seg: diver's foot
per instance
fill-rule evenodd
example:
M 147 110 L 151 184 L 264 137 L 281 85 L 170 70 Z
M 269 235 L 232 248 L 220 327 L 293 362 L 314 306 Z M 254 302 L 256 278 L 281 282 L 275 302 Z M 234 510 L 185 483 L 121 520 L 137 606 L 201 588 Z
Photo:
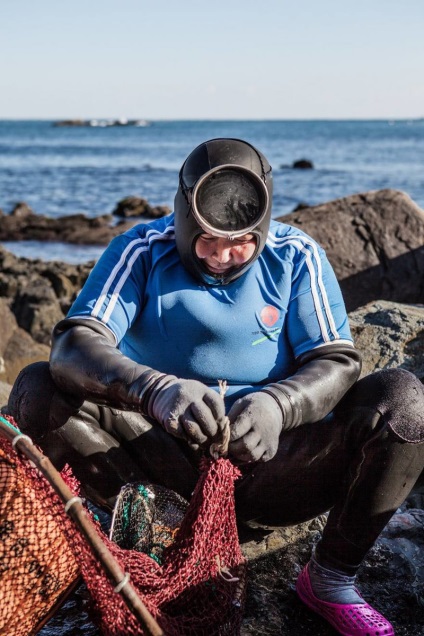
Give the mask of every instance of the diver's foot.
M 300 598 L 310 609 L 318 614 L 330 623 L 339 634 L 346 636 L 394 636 L 395 632 L 393 627 L 384 617 L 361 598 L 362 603 L 333 603 L 320 600 L 315 594 L 312 588 L 309 570 L 309 564 L 307 564 L 300 574 L 296 584 L 296 590 Z

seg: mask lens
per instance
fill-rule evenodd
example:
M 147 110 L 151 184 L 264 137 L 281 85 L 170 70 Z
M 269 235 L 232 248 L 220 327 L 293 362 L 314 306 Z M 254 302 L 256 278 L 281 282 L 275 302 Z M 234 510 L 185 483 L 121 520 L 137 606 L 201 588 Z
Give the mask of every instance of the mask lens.
M 265 210 L 265 196 L 260 183 L 255 181 L 247 171 L 224 168 L 209 173 L 202 181 L 196 190 L 194 204 L 195 210 L 202 225 L 202 221 L 211 228 L 223 232 L 236 232 L 245 231 L 256 226 L 260 220 Z

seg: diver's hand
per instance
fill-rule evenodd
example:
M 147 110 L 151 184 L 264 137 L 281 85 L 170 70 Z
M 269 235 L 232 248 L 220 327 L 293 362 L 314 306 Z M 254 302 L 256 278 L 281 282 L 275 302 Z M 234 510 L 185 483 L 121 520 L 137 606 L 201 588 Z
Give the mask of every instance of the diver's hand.
M 172 435 L 187 440 L 192 446 L 207 446 L 211 443 L 221 439 L 223 429 L 225 425 L 225 410 L 223 398 L 214 390 L 195 380 L 180 379 L 170 375 L 164 375 L 155 386 L 149 399 L 148 412 L 154 418 Z
M 229 454 L 241 463 L 256 461 L 267 461 L 273 458 L 278 449 L 279 438 L 283 422 L 282 412 L 276 400 L 270 395 L 264 392 L 259 391 L 247 395 L 237 400 L 232 407 L 228 415 L 230 422 L 230 437 Z

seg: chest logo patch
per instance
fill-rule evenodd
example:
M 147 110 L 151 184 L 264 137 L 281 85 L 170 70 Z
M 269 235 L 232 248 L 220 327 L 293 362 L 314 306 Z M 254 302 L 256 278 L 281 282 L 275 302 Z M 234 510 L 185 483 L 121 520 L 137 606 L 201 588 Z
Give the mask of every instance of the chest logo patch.
M 280 316 L 280 312 L 276 307 L 269 305 L 265 305 L 267 306 L 263 307 L 260 313 L 260 319 L 264 325 L 268 327 L 272 327 L 278 320 Z

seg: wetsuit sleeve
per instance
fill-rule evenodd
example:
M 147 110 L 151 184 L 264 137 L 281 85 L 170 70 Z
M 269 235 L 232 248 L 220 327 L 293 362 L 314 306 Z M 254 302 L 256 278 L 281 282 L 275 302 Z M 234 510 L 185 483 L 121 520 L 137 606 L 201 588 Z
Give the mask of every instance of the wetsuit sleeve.
M 312 240 L 298 242 L 296 256 L 294 260 L 291 295 L 287 313 L 287 333 L 295 358 L 296 372 L 291 376 L 279 382 L 268 385 L 264 390 L 273 396 L 280 406 L 283 416 L 283 430 L 287 430 L 305 423 L 317 422 L 330 413 L 343 396 L 359 377 L 361 369 L 361 357 L 354 347 L 344 302 L 338 281 L 323 249 Z
M 297 360 L 297 371 L 290 377 L 280 382 L 269 384 L 262 390 L 272 395 L 277 402 L 282 412 L 283 418 L 283 430 L 289 430 L 302 424 L 317 422 L 330 413 L 343 396 L 359 377 L 361 369 L 361 358 L 359 353 L 354 347 L 343 344 L 333 343 L 308 352 L 300 356 Z
M 50 368 L 53 379 L 61 390 L 83 399 L 125 410 L 132 410 L 146 413 L 150 391 L 164 374 L 132 360 L 119 351 L 118 345 L 143 307 L 146 281 L 151 265 L 151 246 L 159 239 L 166 238 L 167 232 L 158 227 L 143 225 L 114 238 L 96 264 L 70 310 L 66 319 L 59 322 L 53 330 L 50 360 Z
M 96 320 L 84 318 L 68 318 L 59 322 L 53 330 L 50 360 L 50 369 L 54 382 L 62 391 L 99 404 L 104 404 L 124 410 L 132 410 L 147 414 L 149 397 L 156 384 L 165 375 L 158 371 L 137 363 L 122 354 L 116 347 L 115 337 L 108 327 Z
M 94 267 L 68 313 L 67 318 L 89 318 L 106 325 L 115 337 L 115 344 L 119 343 L 132 324 L 144 303 L 145 280 L 150 266 L 148 246 L 149 242 L 148 238 L 138 234 L 125 233 L 113 239 Z

